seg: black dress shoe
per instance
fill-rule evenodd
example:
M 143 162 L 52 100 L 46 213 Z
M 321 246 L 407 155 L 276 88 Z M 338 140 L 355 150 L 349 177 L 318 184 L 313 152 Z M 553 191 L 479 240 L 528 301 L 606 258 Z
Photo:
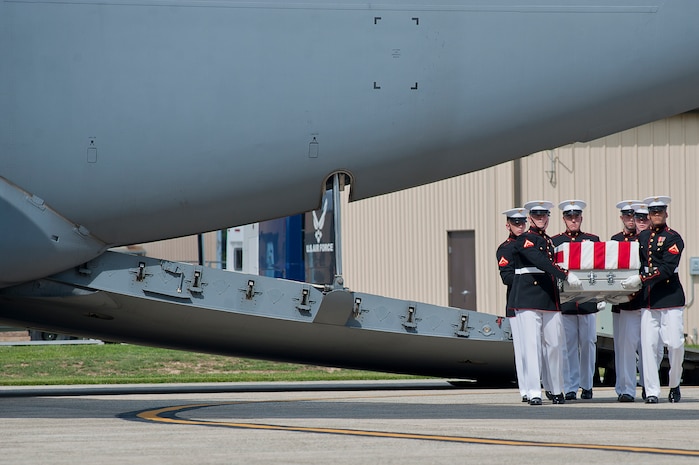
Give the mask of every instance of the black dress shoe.
M 529 400 L 527 396 L 525 395 L 526 396 L 522 396 L 522 402 L 528 402 Z
M 657 404 L 658 402 L 658 397 L 654 396 L 647 396 L 646 400 L 645 398 L 645 403 L 648 404 Z
M 669 392 L 668 400 L 672 403 L 676 403 L 680 401 L 681 397 L 680 389 L 679 384 L 677 387 L 673 388 L 670 389 L 670 394 Z
M 535 397 L 529 400 L 529 405 L 542 405 L 542 402 L 541 398 L 537 397 Z
M 592 389 L 586 390 L 588 389 L 582 389 L 581 395 L 581 399 L 592 399 L 593 397 L 593 393 Z
M 576 400 L 576 392 L 569 392 L 565 394 L 565 400 Z
M 551 391 L 545 391 L 545 395 L 547 399 L 552 400 L 553 400 L 553 396 L 554 397 Z
M 618 401 L 621 402 L 626 403 L 630 402 L 634 402 L 634 397 L 628 394 L 621 394 L 620 396 L 619 394 Z
M 565 400 L 566 400 L 565 396 L 563 394 L 559 394 L 554 396 L 553 395 L 552 403 L 555 404 L 565 404 Z

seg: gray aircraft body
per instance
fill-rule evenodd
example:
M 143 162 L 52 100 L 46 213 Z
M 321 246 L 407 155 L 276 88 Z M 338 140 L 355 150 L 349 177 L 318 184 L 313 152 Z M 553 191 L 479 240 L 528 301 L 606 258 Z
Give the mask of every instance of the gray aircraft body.
M 699 3 L 695 0 L 519 0 L 412 2 L 306 1 L 302 3 L 222 0 L 0 0 L 0 319 L 6 323 L 146 344 L 323 364 L 451 376 L 490 374 L 492 366 L 512 366 L 506 322 L 447 308 L 420 319 L 420 305 L 408 302 L 384 302 L 368 308 L 365 301 L 379 298 L 337 289 L 316 295 L 314 288 L 218 275 L 212 270 L 115 256 L 108 248 L 189 235 L 316 209 L 331 175 L 342 172 L 350 182 L 353 201 L 451 177 L 575 141 L 586 141 L 699 107 Z M 418 350 L 431 356 L 409 361 L 411 351 L 390 350 L 389 345 L 428 344 Z M 472 358 L 478 334 L 501 349 Z M 392 315 L 387 327 L 368 328 L 371 313 Z M 365 343 L 373 346 L 372 355 L 357 350 L 358 334 L 377 330 Z M 331 340 L 345 346 L 320 354 Z M 285 299 L 292 310 L 270 310 Z M 154 290 L 172 280 L 172 290 Z

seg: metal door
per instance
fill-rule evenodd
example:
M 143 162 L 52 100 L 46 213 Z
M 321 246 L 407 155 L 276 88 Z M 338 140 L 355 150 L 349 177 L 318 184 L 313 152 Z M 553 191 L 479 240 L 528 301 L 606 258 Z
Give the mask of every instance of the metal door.
M 448 258 L 449 306 L 453 307 L 473 310 L 477 310 L 476 279 L 475 246 L 475 232 L 471 230 L 467 231 L 448 231 Z

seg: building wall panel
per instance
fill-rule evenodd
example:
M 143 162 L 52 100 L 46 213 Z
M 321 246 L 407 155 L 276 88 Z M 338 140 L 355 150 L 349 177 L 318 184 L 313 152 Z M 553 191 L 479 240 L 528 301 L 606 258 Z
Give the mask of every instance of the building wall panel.
M 486 246 L 507 238 L 504 216 L 492 214 L 509 208 L 512 195 L 512 162 L 494 168 L 384 196 L 343 205 L 343 246 L 346 284 L 355 290 L 411 300 L 446 305 L 448 301 L 448 272 L 447 237 L 449 231 L 474 230 L 476 238 L 476 267 L 490 270 L 491 277 L 477 279 L 477 291 L 480 307 L 481 297 L 500 291 L 498 269 L 487 266 L 495 262 L 495 248 Z M 473 198 L 483 198 L 483 204 L 474 204 Z M 371 229 L 364 227 L 371 223 Z M 385 218 L 387 223 L 380 223 Z
M 186 237 L 178 238 L 142 244 L 139 245 L 145 250 L 147 256 L 169 260 L 191 263 L 198 263 L 198 240 L 197 236 L 188 236 Z M 217 250 L 218 246 L 218 237 L 216 232 L 204 233 L 204 260 L 207 266 L 219 268 L 220 266 Z

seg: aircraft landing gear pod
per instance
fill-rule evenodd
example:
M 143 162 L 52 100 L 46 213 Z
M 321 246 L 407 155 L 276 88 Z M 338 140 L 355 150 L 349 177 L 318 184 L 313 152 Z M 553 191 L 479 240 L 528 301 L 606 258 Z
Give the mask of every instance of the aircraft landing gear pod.
M 93 237 L 87 229 L 80 225 L 74 224 L 47 205 L 42 199 L 23 190 L 0 176 L 0 217 L 5 225 L 11 223 L 12 227 L 0 228 L 0 288 L 44 277 L 80 264 L 97 257 L 107 248 L 105 244 Z

